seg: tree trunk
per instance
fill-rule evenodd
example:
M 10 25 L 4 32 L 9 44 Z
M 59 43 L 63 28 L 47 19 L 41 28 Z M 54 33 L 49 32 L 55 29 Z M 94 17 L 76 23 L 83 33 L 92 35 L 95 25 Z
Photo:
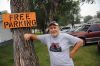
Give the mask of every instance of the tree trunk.
M 12 30 L 13 40 L 14 55 L 14 58 L 15 66 L 39 66 L 38 59 L 37 55 L 36 55 L 33 43 L 30 39 L 30 41 L 25 41 L 23 37 L 24 34 L 27 33 L 32 33 L 31 28 L 18 28 L 14 29 L 10 29 Z M 11 12 L 14 13 L 27 12 L 29 12 L 33 9 L 31 8 L 33 4 L 32 3 L 33 0 L 12 0 L 10 1 L 11 5 Z

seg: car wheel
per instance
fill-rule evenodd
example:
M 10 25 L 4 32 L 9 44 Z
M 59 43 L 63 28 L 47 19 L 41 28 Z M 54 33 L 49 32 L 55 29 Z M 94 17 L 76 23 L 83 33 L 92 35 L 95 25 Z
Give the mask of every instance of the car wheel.
M 98 41 L 97 48 L 97 49 L 100 53 L 100 41 Z
M 86 44 L 86 40 L 84 38 L 83 40 L 83 46 L 87 45 Z

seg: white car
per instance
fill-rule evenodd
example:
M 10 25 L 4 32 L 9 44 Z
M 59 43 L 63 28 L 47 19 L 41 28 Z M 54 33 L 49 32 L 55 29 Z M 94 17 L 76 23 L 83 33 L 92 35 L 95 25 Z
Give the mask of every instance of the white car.
M 73 28 L 66 26 L 67 27 L 62 27 L 60 31 L 62 33 L 68 33 L 74 30 L 73 29 Z

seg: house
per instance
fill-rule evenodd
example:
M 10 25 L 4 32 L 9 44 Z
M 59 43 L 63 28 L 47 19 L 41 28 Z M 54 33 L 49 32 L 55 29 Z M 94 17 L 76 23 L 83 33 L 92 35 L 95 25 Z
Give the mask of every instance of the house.
M 0 21 L 0 43 L 5 41 L 9 41 L 8 40 L 12 39 L 12 32 L 11 34 L 10 29 L 3 29 L 2 26 L 2 21 Z
M 94 19 L 90 19 L 87 23 L 89 24 L 100 23 L 100 18 L 92 18 Z

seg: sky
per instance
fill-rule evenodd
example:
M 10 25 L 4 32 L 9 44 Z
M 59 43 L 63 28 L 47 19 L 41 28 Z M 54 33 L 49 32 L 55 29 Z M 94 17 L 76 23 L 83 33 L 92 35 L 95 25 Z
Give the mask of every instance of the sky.
M 100 0 L 94 0 L 96 1 L 92 4 L 84 3 L 86 4 L 80 5 L 81 10 L 80 13 L 83 17 L 84 16 L 91 15 L 92 16 L 96 15 L 97 11 L 100 11 Z
M 83 17 L 89 15 L 93 16 L 96 15 L 97 10 L 98 11 L 100 11 L 100 0 L 95 0 L 95 3 L 94 4 L 90 4 L 86 3 L 82 5 L 80 5 L 81 10 L 80 13 Z M 0 0 L 0 11 L 7 10 L 10 14 L 10 5 L 9 1 L 11 0 Z
M 7 10 L 8 12 L 12 12 L 10 10 L 10 4 L 9 0 L 0 0 L 0 11 Z

